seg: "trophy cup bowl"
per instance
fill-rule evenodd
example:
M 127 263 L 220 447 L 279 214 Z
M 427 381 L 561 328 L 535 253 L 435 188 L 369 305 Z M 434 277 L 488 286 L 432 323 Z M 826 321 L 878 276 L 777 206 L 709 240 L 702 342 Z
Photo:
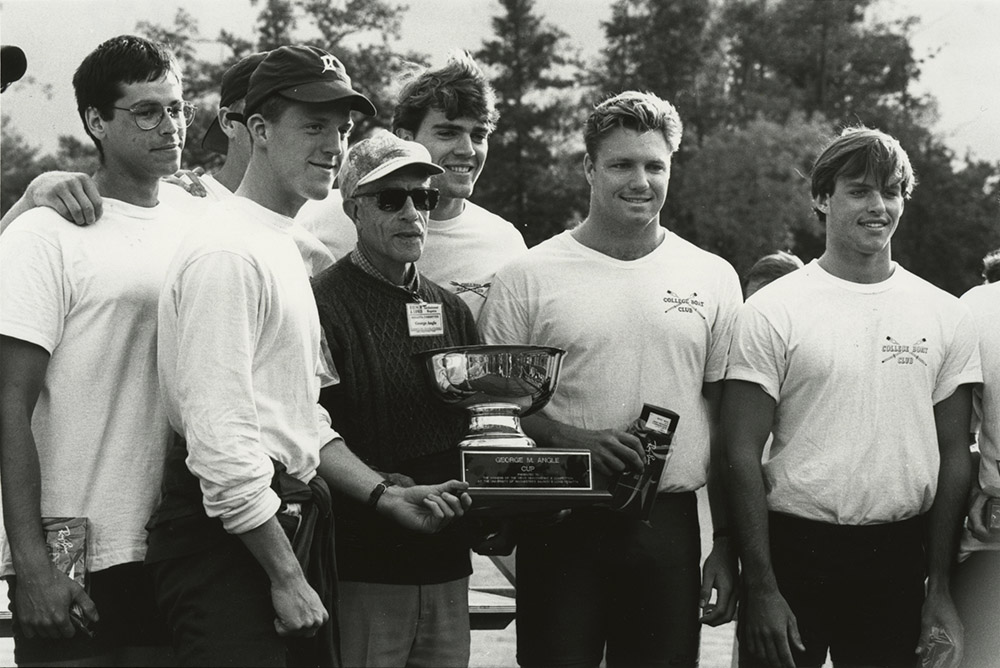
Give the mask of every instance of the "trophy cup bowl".
M 520 428 L 520 418 L 543 408 L 555 391 L 565 351 L 554 347 L 527 345 L 472 345 L 430 350 L 421 353 L 432 392 L 446 404 L 467 411 L 470 419 L 468 433 L 460 443 L 463 481 L 467 482 L 480 510 L 501 514 L 549 510 L 605 501 L 611 496 L 606 490 L 595 490 L 590 451 L 539 448 Z

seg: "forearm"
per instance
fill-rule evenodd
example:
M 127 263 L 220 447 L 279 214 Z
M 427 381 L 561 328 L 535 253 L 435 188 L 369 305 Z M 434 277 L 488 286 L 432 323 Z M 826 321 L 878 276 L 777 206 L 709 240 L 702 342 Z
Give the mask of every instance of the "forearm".
M 706 384 L 703 393 L 708 403 L 709 419 L 709 437 L 710 459 L 707 484 L 708 497 L 713 526 L 713 532 L 716 536 L 721 532 L 725 532 L 726 537 L 731 529 L 726 500 L 726 474 L 720 420 L 721 398 L 722 384 L 718 382 Z
M 572 447 L 571 442 L 573 441 L 572 434 L 575 428 L 545 417 L 539 414 L 535 414 L 521 419 L 522 430 L 541 447 Z
M 972 410 L 971 385 L 962 385 L 951 396 L 937 404 L 934 408 L 940 463 L 935 499 L 928 515 L 927 569 L 929 590 L 940 587 L 947 590 L 951 566 L 957 551 L 958 540 L 967 503 L 972 477 L 972 463 L 967 442 Z
M 0 336 L 0 487 L 2 491 L 3 517 L 15 570 L 23 574 L 49 564 L 41 524 L 41 478 L 38 452 L 31 426 L 33 412 L 44 381 L 48 362 L 48 353 L 40 347 L 15 338 Z
M 947 585 L 951 568 L 957 549 L 960 532 L 967 505 L 968 493 L 972 479 L 971 459 L 959 449 L 954 449 L 949 453 L 942 453 L 936 496 L 928 515 L 927 568 L 928 576 L 928 587 L 933 588 Z
M 29 418 L 21 410 L 11 410 L 5 406 L 0 427 L 0 484 L 2 491 L 4 525 L 6 529 L 15 571 L 24 574 L 48 562 L 41 524 L 41 493 L 40 470 L 36 446 L 30 428 Z
M 743 569 L 741 574 L 750 591 L 769 591 L 777 589 L 770 556 L 768 514 L 761 459 L 773 422 L 775 403 L 758 385 L 741 381 L 727 381 L 721 409 L 721 455 L 728 491 L 729 520 L 736 537 Z
M 365 503 L 376 485 L 383 480 L 383 476 L 369 467 L 349 449 L 343 439 L 338 437 L 324 446 L 320 452 L 320 461 L 318 473 L 332 489 L 360 502 Z
M 284 532 L 279 523 L 276 516 L 272 516 L 263 524 L 251 530 L 237 535 L 266 573 L 272 584 L 279 585 L 304 579 L 301 567 Z

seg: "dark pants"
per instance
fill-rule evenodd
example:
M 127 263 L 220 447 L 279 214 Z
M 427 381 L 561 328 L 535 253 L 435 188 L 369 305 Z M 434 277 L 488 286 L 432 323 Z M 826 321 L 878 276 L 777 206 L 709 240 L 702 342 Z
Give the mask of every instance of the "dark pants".
M 965 658 L 962 668 L 996 668 L 1000 663 L 1000 550 L 975 552 L 958 565 L 954 576 L 952 590 L 965 631 Z
M 695 493 L 660 494 L 649 525 L 608 510 L 575 510 L 566 520 L 550 526 L 523 528 L 517 541 L 517 659 L 522 666 L 598 666 L 606 651 L 607 666 L 696 666 L 699 646 L 700 536 Z
M 161 560 L 147 565 L 154 584 L 157 602 L 167 619 L 179 664 L 185 666 L 283 666 L 296 664 L 292 645 L 277 634 L 274 624 L 275 614 L 271 598 L 269 578 L 241 541 L 234 535 L 210 548 L 192 555 Z
M 771 559 L 779 590 L 795 616 L 805 652 L 791 648 L 797 666 L 822 666 L 829 651 L 835 664 L 894 666 L 913 666 L 920 632 L 925 577 L 924 522 L 922 517 L 891 523 L 861 526 L 837 525 L 772 513 L 769 517 Z M 740 667 L 746 668 L 765 664 L 749 654 L 740 627 Z
M 8 579 L 10 608 L 13 612 L 12 626 L 15 648 L 15 661 L 19 664 L 34 664 L 45 665 L 60 662 L 73 662 L 96 658 L 102 663 L 118 663 L 118 656 L 134 656 L 140 649 L 152 658 L 162 654 L 170 665 L 170 641 L 164 621 L 157 613 L 151 587 L 139 562 L 118 565 L 88 574 L 88 592 L 97 609 L 100 619 L 92 628 L 93 639 L 78 630 L 71 639 L 26 638 L 21 631 L 14 602 L 17 588 L 16 575 Z

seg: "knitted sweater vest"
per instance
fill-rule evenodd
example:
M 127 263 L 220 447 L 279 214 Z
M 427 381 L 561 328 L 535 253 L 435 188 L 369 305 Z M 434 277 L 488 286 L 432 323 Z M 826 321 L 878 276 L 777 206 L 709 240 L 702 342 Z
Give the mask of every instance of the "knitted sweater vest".
M 340 382 L 322 391 L 320 401 L 349 448 L 375 470 L 407 474 L 419 484 L 439 483 L 460 476 L 460 458 L 456 447 L 466 431 L 468 419 L 464 412 L 444 405 L 431 392 L 424 365 L 416 353 L 437 348 L 479 343 L 472 315 L 462 301 L 421 275 L 418 296 L 426 302 L 443 304 L 444 335 L 412 338 L 408 329 L 406 304 L 418 301 L 411 292 L 372 277 L 346 257 L 312 280 L 320 319 Z M 469 574 L 468 543 L 458 530 L 429 535 L 411 533 L 361 505 L 342 498 L 334 499 L 337 513 L 337 555 L 341 579 L 355 581 L 418 584 L 449 581 Z

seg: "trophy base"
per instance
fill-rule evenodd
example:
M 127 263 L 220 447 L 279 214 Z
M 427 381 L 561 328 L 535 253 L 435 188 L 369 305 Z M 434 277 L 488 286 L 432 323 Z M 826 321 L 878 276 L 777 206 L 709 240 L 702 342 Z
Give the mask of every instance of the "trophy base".
M 558 511 L 563 509 L 611 502 L 611 494 L 607 490 L 595 489 L 590 451 L 535 448 L 511 448 L 482 447 L 461 449 L 463 480 L 469 484 L 469 492 L 473 499 L 472 513 L 486 515 L 511 515 Z
M 567 491 L 504 490 L 485 488 L 470 488 L 469 492 L 473 499 L 473 506 L 466 512 L 471 516 L 482 516 L 501 517 L 525 515 L 540 513 L 553 513 L 566 509 L 604 505 L 607 506 L 612 500 L 611 493 L 605 490 Z

